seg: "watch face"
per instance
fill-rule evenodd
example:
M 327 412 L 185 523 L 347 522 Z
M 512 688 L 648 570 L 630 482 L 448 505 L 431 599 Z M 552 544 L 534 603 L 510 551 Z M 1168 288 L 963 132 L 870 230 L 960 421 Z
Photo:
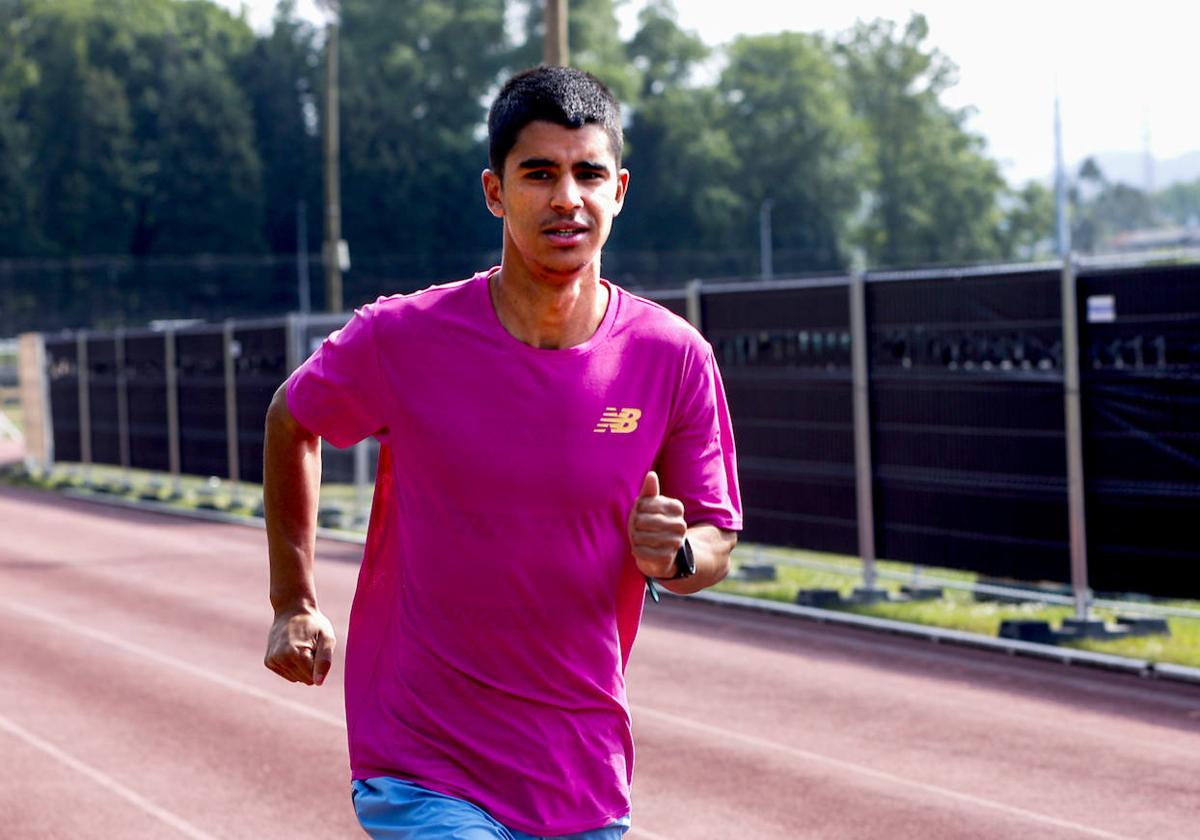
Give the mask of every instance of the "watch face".
M 693 551 L 691 546 L 686 537 L 675 559 L 676 571 L 676 576 L 682 578 L 694 575 L 696 570 L 696 565 Z

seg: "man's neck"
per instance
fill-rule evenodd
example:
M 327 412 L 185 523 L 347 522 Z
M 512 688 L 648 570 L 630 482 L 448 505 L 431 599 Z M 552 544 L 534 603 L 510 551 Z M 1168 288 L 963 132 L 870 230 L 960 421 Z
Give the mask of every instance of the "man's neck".
M 542 349 L 562 349 L 585 343 L 596 331 L 602 322 L 609 303 L 609 286 L 600 282 L 598 264 L 560 284 L 541 281 L 524 272 L 503 265 L 500 270 L 491 276 L 489 286 L 491 301 L 501 323 L 508 332 L 523 343 Z

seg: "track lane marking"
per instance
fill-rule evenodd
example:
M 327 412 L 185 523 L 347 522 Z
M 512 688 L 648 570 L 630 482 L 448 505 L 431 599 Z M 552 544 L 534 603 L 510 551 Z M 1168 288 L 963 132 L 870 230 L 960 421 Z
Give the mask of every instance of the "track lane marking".
M 30 732 L 3 715 L 0 715 L 0 729 L 62 763 L 133 805 L 146 814 L 167 824 L 185 836 L 197 840 L 217 840 L 214 836 L 205 832 L 183 819 L 157 805 L 103 772 L 83 762 Z
M 1080 824 L 942 787 L 905 778 L 873 768 L 806 750 L 774 743 L 765 739 L 682 717 L 639 704 L 631 706 L 640 714 L 666 723 L 685 727 L 724 740 L 733 740 L 759 748 L 782 753 L 809 761 L 839 768 L 845 771 L 1009 814 L 1040 823 L 1068 829 L 1108 840 L 1135 840 L 1130 838 Z M 142 656 L 228 688 L 283 707 L 313 719 L 344 729 L 345 720 L 275 695 L 173 657 L 29 606 L 9 603 L 2 606 L 6 609 L 25 615 L 107 644 L 131 654 Z
M 671 840 L 668 837 L 636 826 L 630 828 L 627 836 L 629 840 Z
M 312 719 L 344 729 L 346 724 L 344 718 L 326 713 L 306 705 L 238 681 L 178 658 L 120 638 L 116 636 L 23 604 L 5 603 L 0 607 L 44 622 L 108 645 L 133 655 L 140 656 L 241 693 L 275 704 Z
M 864 765 L 835 758 L 800 748 L 778 744 L 765 739 L 682 717 L 675 713 L 658 710 L 640 704 L 633 707 L 638 715 L 653 718 L 670 725 L 682 726 L 725 741 L 732 740 L 760 749 L 776 752 L 897 785 L 912 788 L 969 804 L 994 810 L 1043 824 L 1071 830 L 1108 840 L 1137 840 L 1132 838 L 999 802 L 927 783 L 912 780 Z

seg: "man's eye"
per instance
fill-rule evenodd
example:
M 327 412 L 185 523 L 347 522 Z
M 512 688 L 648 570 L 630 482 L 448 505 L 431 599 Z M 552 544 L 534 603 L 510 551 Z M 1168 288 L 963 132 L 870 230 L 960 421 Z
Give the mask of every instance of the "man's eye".
M 543 170 L 534 170 L 526 174 L 527 179 L 534 180 L 546 180 L 550 177 L 549 173 Z

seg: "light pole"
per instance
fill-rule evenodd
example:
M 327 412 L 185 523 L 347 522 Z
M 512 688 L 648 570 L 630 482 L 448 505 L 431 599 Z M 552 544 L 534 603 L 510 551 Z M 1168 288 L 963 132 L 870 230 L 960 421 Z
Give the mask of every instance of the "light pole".
M 325 235 L 322 255 L 325 276 L 326 310 L 330 312 L 341 312 L 343 308 L 342 281 L 343 264 L 348 262 L 348 250 L 341 236 L 341 214 L 339 161 L 338 22 L 339 0 L 323 0 L 322 4 L 329 16 L 326 29 L 325 96 L 324 100 L 323 139 L 324 211 Z
M 760 234 L 760 258 L 761 280 L 769 280 L 773 278 L 772 210 L 774 202 L 768 198 L 763 200 L 760 206 L 760 216 L 759 220 Z

